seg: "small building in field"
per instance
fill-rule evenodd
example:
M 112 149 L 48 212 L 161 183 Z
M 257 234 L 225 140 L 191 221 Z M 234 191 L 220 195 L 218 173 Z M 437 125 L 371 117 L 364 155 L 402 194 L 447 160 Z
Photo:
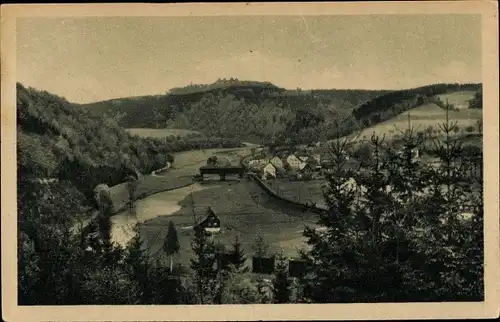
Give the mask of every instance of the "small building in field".
M 277 156 L 275 156 L 269 160 L 269 163 L 276 167 L 281 168 L 285 167 L 284 166 L 283 162 L 280 157 L 276 155 Z
M 276 178 L 277 174 L 277 172 L 276 168 L 272 163 L 268 163 L 267 165 L 262 168 L 262 179 L 265 180 L 269 179 Z
M 298 157 L 293 154 L 291 154 L 286 158 L 286 162 L 290 168 L 294 170 L 298 170 L 301 163 L 303 163 Z
M 264 158 L 260 158 L 262 159 L 254 159 L 249 161 L 248 164 L 249 168 L 257 170 L 261 167 L 265 166 L 268 162 L 269 164 L 269 160 Z
M 308 162 L 306 161 L 310 158 L 307 156 L 301 156 L 297 157 L 303 162 Z
M 221 224 L 220 220 L 215 214 L 210 207 L 208 207 L 207 212 L 207 217 L 194 228 L 201 228 L 205 230 L 206 232 L 211 233 L 215 233 L 220 232 Z
M 297 151 L 295 154 L 296 157 L 303 162 L 306 162 L 309 158 L 310 157 L 308 153 L 306 151 L 302 150 L 303 151 Z

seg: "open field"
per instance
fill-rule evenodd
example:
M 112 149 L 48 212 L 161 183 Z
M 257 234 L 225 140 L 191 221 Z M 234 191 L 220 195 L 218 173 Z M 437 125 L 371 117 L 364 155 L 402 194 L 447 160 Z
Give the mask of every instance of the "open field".
M 141 137 L 164 138 L 170 136 L 179 136 L 183 137 L 191 134 L 198 135 L 204 135 L 200 132 L 191 130 L 181 129 L 163 129 L 141 128 L 129 128 L 125 130 L 133 135 L 137 135 Z
M 325 206 L 323 194 L 323 186 L 325 182 L 324 180 L 302 181 L 297 181 L 293 182 L 286 180 L 269 180 L 265 182 L 279 194 L 284 197 L 304 204 L 313 202 L 319 206 Z
M 469 104 L 469 101 L 473 99 L 475 95 L 476 91 L 460 91 L 456 92 L 445 94 L 438 95 L 438 96 L 442 102 L 451 104 L 456 108 L 468 108 Z
M 270 247 L 271 252 L 281 251 L 288 256 L 297 257 L 297 248 L 305 247 L 305 238 L 301 236 L 305 224 L 315 226 L 317 215 L 309 213 L 302 213 L 278 204 L 254 182 L 247 180 L 214 183 L 207 183 L 208 188 L 195 190 L 192 195 L 179 202 L 181 209 L 171 215 L 158 217 L 145 221 L 141 228 L 141 235 L 144 239 L 145 245 L 151 254 L 157 254 L 161 257 L 165 257 L 161 248 L 170 219 L 174 222 L 178 230 L 181 249 L 181 253 L 178 259 L 182 264 L 189 264 L 189 259 L 193 256 L 190 245 L 193 235 L 193 210 L 198 220 L 203 219 L 206 208 L 210 206 L 221 221 L 221 233 L 215 236 L 215 240 L 229 247 L 237 234 L 249 259 L 252 253 L 252 245 L 257 235 L 261 234 Z M 166 198 L 169 191 L 152 196 L 148 198 L 159 199 Z M 164 208 L 160 207 L 156 212 L 162 212 Z
M 399 135 L 408 128 L 408 115 L 410 115 L 411 126 L 417 131 L 425 131 L 427 128 L 432 127 L 437 130 L 439 124 L 444 122 L 446 115 L 445 110 L 432 103 L 421 106 L 400 114 L 389 120 L 380 123 L 372 127 L 367 128 L 361 131 L 358 138 L 362 139 L 363 137 L 368 138 L 374 133 L 380 136 L 385 135 L 389 138 Z M 464 129 L 469 126 L 477 127 L 476 122 L 482 119 L 482 109 L 462 109 L 458 111 L 449 110 L 449 121 L 458 121 L 457 125 L 460 129 Z
M 146 175 L 138 181 L 136 196 L 140 196 L 149 195 L 156 192 L 174 189 L 185 186 L 193 182 L 192 177 L 198 173 L 200 167 L 206 164 L 208 157 L 215 155 L 220 158 L 227 158 L 232 164 L 237 165 L 242 157 L 251 153 L 252 144 L 245 147 L 226 149 L 222 148 L 216 149 L 197 150 L 180 152 L 174 155 L 175 160 L 171 168 L 164 172 L 155 176 L 153 175 Z M 124 206 L 128 198 L 127 183 L 124 183 L 111 187 L 111 195 L 115 209 L 119 209 Z

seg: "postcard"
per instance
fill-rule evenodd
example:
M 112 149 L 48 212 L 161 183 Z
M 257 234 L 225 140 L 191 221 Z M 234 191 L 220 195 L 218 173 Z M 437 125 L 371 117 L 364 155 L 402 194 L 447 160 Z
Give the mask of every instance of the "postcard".
M 498 4 L 492 1 L 390 2 L 298 3 L 54 4 L 32 5 L 11 4 L 1 6 L 2 114 L 2 303 L 5 321 L 197 321 L 434 319 L 499 317 L 499 189 Z

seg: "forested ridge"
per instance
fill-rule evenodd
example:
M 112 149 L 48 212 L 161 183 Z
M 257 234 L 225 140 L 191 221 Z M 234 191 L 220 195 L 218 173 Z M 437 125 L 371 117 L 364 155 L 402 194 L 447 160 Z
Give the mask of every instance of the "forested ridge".
M 353 90 L 285 90 L 269 83 L 232 80 L 226 81 L 222 80 L 209 85 L 194 85 L 172 90 L 165 95 L 147 96 L 136 98 L 125 98 L 83 105 L 98 114 L 108 113 L 118 116 L 120 125 L 126 128 L 138 127 L 169 128 L 179 128 L 201 131 L 207 135 L 234 138 L 261 143 L 268 143 L 287 137 L 301 143 L 321 139 L 325 140 L 333 135 L 331 128 L 332 122 L 341 120 L 347 132 L 352 130 L 352 118 L 350 114 L 352 107 L 389 91 Z
M 165 95 L 148 96 L 136 98 L 125 98 L 84 105 L 97 114 L 108 113 L 116 115 L 120 125 L 128 127 L 179 128 L 200 131 L 208 135 L 234 138 L 266 144 L 282 142 L 286 139 L 295 143 L 308 143 L 328 140 L 336 135 L 332 129 L 335 122 L 340 124 L 342 134 L 346 135 L 361 129 L 389 119 L 396 115 L 429 102 L 440 103 L 436 95 L 457 91 L 470 90 L 477 92 L 476 99 L 470 102 L 471 107 L 481 107 L 481 84 L 436 84 L 405 90 L 342 90 L 333 89 L 303 90 L 286 90 L 268 83 L 248 82 L 229 80 L 207 85 L 190 85 L 184 88 L 175 88 Z

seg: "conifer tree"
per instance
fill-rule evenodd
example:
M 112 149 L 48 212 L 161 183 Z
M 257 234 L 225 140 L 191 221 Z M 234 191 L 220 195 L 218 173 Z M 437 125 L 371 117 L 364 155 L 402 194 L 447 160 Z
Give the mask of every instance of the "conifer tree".
M 255 239 L 254 243 L 252 246 L 253 249 L 256 257 L 264 257 L 268 255 L 268 250 L 269 246 L 266 243 L 262 235 L 260 234 L 259 233 Z
M 137 181 L 133 176 L 129 176 L 127 183 L 128 199 L 127 206 L 128 204 L 129 214 L 131 215 L 135 215 L 135 205 L 134 203 L 136 198 L 137 184 L 138 186 Z
M 163 248 L 165 252 L 169 257 L 170 255 L 170 272 L 172 272 L 173 268 L 173 255 L 177 254 L 180 250 L 180 246 L 176 229 L 174 223 L 171 221 L 169 221 L 168 231 L 165 239 L 164 242 Z
M 125 258 L 125 262 L 129 269 L 129 276 L 137 285 L 139 295 L 137 300 L 145 304 L 149 302 L 151 298 L 150 271 L 150 263 L 144 250 L 140 235 L 137 233 L 128 244 Z M 135 227 L 136 233 L 138 231 L 138 227 Z
M 238 235 L 236 235 L 235 238 L 234 242 L 233 242 L 231 251 L 229 252 L 229 256 L 231 264 L 238 270 L 247 271 L 248 269 L 245 265 L 246 260 L 246 256 L 244 254 Z
M 357 198 L 357 190 L 347 186 L 348 179 L 354 177 L 355 171 L 346 168 L 347 158 L 349 151 L 349 141 L 345 138 L 341 138 L 340 130 L 337 124 L 335 139 L 329 147 L 332 165 L 330 170 L 326 175 L 327 186 L 324 195 L 328 210 L 320 215 L 318 224 L 327 228 L 323 233 L 307 226 L 304 231 L 304 236 L 308 238 L 307 243 L 311 246 L 311 250 L 304 258 L 308 263 L 310 271 L 304 280 L 310 300 L 317 303 L 330 303 L 342 300 L 355 291 L 346 286 L 342 285 L 343 281 L 348 281 L 353 273 L 352 269 L 356 264 L 353 257 L 354 251 L 353 242 L 356 235 L 356 222 L 354 214 L 354 208 Z
M 291 282 L 289 278 L 287 261 L 281 253 L 277 257 L 277 262 L 273 282 L 273 303 L 287 303 L 290 301 L 291 289 Z
M 196 290 L 196 296 L 198 304 L 209 304 L 213 302 L 215 296 L 214 292 L 218 281 L 218 273 L 216 251 L 213 241 L 209 240 L 207 234 L 204 229 L 196 226 L 194 238 L 192 242 L 192 249 L 194 253 L 194 258 L 192 258 L 190 266 L 193 272 L 194 276 L 193 278 Z
M 111 254 L 112 250 L 111 233 L 112 224 L 111 223 L 111 217 L 113 214 L 113 207 L 112 202 L 108 195 L 102 192 L 99 196 L 99 213 L 97 219 L 97 224 L 100 240 L 102 244 L 102 252 L 105 257 L 105 261 L 112 261 Z
M 415 245 L 415 250 L 419 252 L 427 263 L 432 263 L 432 267 L 426 266 L 417 266 L 424 272 L 423 279 L 419 286 L 423 292 L 431 295 L 434 300 L 479 300 L 483 298 L 483 214 L 482 189 L 483 183 L 481 163 L 479 171 L 471 171 L 470 163 L 462 158 L 464 150 L 462 140 L 451 137 L 457 122 L 450 121 L 447 110 L 445 122 L 439 125 L 444 135 L 443 138 L 434 140 L 434 151 L 441 161 L 437 169 L 429 169 L 429 192 L 422 203 L 424 223 L 426 234 L 425 238 L 418 239 Z

